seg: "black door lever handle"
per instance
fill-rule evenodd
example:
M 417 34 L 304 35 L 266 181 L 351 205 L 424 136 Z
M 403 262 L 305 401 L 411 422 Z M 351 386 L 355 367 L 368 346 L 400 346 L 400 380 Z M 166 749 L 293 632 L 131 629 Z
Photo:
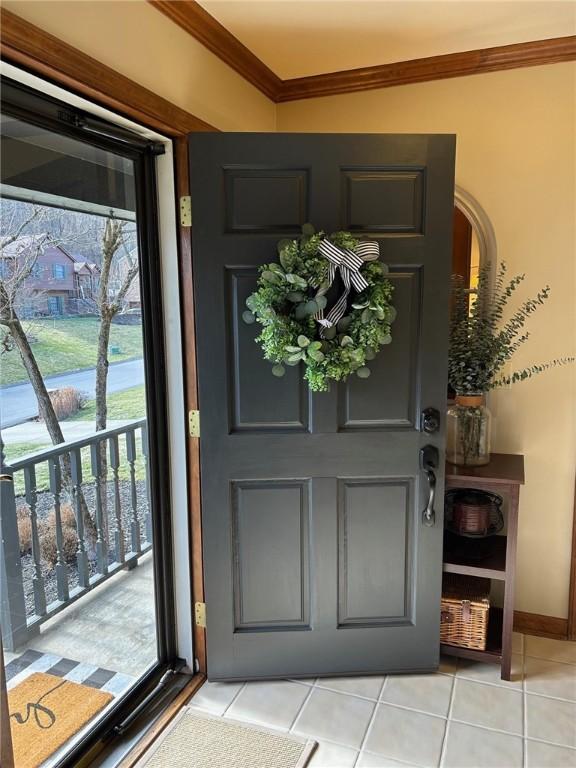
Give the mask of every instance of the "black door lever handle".
M 422 515 L 423 524 L 428 527 L 434 526 L 435 522 L 435 512 L 434 507 L 436 492 L 436 475 L 434 470 L 438 468 L 439 460 L 439 453 L 437 448 L 431 445 L 427 445 L 420 449 L 420 466 L 426 475 L 429 486 L 429 491 L 427 503 Z

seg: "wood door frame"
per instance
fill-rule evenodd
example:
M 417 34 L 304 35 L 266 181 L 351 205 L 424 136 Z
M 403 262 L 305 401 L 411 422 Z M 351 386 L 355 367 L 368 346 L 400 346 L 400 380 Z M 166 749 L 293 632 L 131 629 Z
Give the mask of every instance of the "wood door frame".
M 175 208 L 179 211 L 179 197 L 189 194 L 188 134 L 198 131 L 217 131 L 214 127 L 87 55 L 5 9 L 0 9 L 0 52 L 2 60 L 74 93 L 100 106 L 111 110 L 148 128 L 162 133 L 173 140 L 175 188 L 176 193 Z M 186 445 L 190 534 L 189 547 L 190 552 L 192 604 L 190 608 L 193 631 L 193 651 L 198 663 L 195 671 L 204 677 L 206 673 L 206 646 L 205 629 L 197 626 L 193 619 L 194 603 L 204 601 L 200 492 L 199 440 L 188 439 Z M 177 230 L 182 333 L 182 347 L 186 412 L 198 408 L 192 265 L 191 228 L 181 225 L 177 214 Z

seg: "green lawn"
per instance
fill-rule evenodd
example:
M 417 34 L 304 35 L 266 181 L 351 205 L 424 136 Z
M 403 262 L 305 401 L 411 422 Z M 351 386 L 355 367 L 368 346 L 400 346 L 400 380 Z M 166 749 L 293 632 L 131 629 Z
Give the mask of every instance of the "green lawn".
M 140 385 L 115 393 L 109 394 L 107 400 L 107 417 L 109 420 L 118 419 L 131 419 L 144 418 L 146 414 L 145 394 L 144 385 Z M 83 421 L 95 419 L 95 400 L 91 400 L 74 416 L 67 421 Z
M 17 443 L 5 445 L 4 450 L 7 461 L 14 461 L 21 457 L 31 453 L 34 453 L 44 448 L 50 447 L 46 444 L 43 444 L 36 442 L 24 443 Z
M 32 348 L 41 371 L 44 377 L 95 366 L 99 325 L 99 318 L 85 317 L 60 319 L 54 318 L 22 322 L 26 330 L 33 339 Z M 121 353 L 110 355 L 110 363 L 142 356 L 142 330 L 140 325 L 120 325 L 112 324 L 110 344 L 119 346 Z M 0 359 L 0 385 L 29 381 L 18 352 L 15 349 L 2 355 Z

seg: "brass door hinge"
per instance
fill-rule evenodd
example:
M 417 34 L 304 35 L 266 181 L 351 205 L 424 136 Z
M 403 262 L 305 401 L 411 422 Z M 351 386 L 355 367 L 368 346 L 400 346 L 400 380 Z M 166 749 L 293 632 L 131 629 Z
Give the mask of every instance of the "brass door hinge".
M 197 410 L 190 410 L 188 416 L 189 436 L 191 437 L 200 438 L 200 412 Z
M 191 209 L 191 196 L 181 196 L 180 199 L 180 225 L 183 227 L 191 227 L 192 222 Z
M 203 602 L 195 602 L 195 622 L 197 626 L 202 628 L 206 628 L 206 604 Z

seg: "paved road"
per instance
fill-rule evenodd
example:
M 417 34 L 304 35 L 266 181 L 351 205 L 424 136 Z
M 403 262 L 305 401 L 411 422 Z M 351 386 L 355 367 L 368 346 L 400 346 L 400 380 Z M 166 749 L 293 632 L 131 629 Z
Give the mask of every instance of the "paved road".
M 5 446 L 23 443 L 36 443 L 40 445 L 51 445 L 52 441 L 43 422 L 29 421 L 17 425 L 2 428 L 2 440 Z M 60 426 L 66 441 L 76 440 L 94 434 L 95 428 L 93 419 L 60 422 Z M 133 420 L 113 420 L 107 419 L 107 428 L 115 428 L 123 426 Z
M 0 388 L 0 427 L 7 427 L 19 424 L 38 415 L 37 402 L 31 383 L 26 383 L 7 387 Z M 108 393 L 120 391 L 144 383 L 143 359 L 134 360 L 112 364 L 109 369 L 107 388 Z M 90 400 L 95 397 L 95 368 L 86 371 L 73 372 L 47 378 L 45 382 L 49 390 L 66 386 L 71 386 L 87 394 Z

